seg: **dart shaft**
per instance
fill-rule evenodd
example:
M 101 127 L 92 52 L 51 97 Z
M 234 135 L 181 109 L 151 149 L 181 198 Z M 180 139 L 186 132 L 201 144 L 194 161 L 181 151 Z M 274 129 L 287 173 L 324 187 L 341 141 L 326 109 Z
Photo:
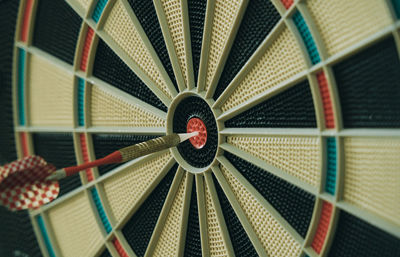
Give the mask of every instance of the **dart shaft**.
M 186 134 L 173 134 L 165 136 L 160 137 L 137 144 L 123 148 L 110 154 L 103 158 L 77 166 L 73 166 L 61 169 L 58 170 L 47 178 L 49 180 L 57 180 L 75 174 L 80 171 L 90 168 L 96 167 L 102 165 L 109 164 L 126 162 L 137 158 L 143 156 L 156 152 L 160 151 L 176 146 L 181 142 L 193 136 L 197 136 L 197 132 Z

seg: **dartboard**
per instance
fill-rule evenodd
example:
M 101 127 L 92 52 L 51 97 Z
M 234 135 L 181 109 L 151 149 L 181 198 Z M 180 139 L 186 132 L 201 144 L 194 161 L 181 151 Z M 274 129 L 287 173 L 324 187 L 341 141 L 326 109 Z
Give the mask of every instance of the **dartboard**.
M 36 210 L 12 213 L 0 208 L 0 256 L 7 256 L 269 256 L 273 257 L 306 256 L 400 256 L 400 1 L 396 0 L 140 0 L 0 0 L 1 163 L 29 155 L 38 155 L 59 168 L 80 164 L 102 157 L 120 148 L 168 134 L 201 131 L 198 136 L 175 147 L 121 164 L 100 166 L 60 180 L 60 196 L 54 201 Z

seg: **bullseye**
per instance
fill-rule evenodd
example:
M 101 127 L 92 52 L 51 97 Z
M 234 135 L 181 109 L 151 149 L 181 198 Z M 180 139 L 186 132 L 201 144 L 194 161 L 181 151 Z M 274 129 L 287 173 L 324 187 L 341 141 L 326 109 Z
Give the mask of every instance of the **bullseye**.
M 204 123 L 201 119 L 197 118 L 192 118 L 188 121 L 187 126 L 187 133 L 195 132 L 199 132 L 199 135 L 191 138 L 189 139 L 191 143 L 196 149 L 200 149 L 204 147 L 207 141 L 207 131 L 206 127 Z

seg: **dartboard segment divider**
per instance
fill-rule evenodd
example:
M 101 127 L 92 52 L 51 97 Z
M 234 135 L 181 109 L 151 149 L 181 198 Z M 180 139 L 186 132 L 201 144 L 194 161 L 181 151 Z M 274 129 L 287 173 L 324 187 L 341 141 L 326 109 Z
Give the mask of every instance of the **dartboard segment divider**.
M 47 155 L 46 159 L 76 163 L 93 160 L 114 147 L 165 134 L 169 107 L 182 90 L 207 100 L 216 119 L 221 140 L 215 162 L 203 173 L 181 169 L 169 151 L 152 155 L 118 166 L 96 168 L 82 173 L 72 180 L 62 182 L 63 193 L 57 201 L 29 213 L 44 256 L 76 256 L 77 251 L 89 256 L 153 256 L 161 254 L 203 256 L 229 255 L 292 256 L 332 256 L 355 255 L 392 256 L 398 249 L 400 234 L 399 177 L 399 122 L 398 85 L 400 30 L 398 1 L 370 0 L 365 6 L 356 1 L 271 1 L 269 5 L 258 1 L 209 1 L 205 3 L 156 1 L 141 5 L 137 2 L 125 0 L 70 0 L 66 1 L 26 0 L 20 6 L 14 50 L 14 76 L 13 93 L 15 136 L 19 156 L 30 154 L 48 154 L 41 146 L 62 150 L 59 156 Z M 252 11 L 264 6 L 272 16 L 270 27 L 259 27 L 266 34 L 249 48 Z M 58 10 L 71 16 L 71 27 L 64 24 L 48 10 Z M 134 81 L 140 93 L 128 88 L 128 81 Z M 376 110 L 376 115 L 364 115 L 370 111 L 369 102 Z M 290 209 L 292 199 L 301 207 Z M 239 55 L 241 42 L 246 53 Z M 359 238 L 358 234 L 368 235 L 367 239 Z M 375 176 L 378 170 L 386 176 Z M 53 32 L 56 26 L 62 33 Z M 266 108 L 269 115 L 261 114 Z

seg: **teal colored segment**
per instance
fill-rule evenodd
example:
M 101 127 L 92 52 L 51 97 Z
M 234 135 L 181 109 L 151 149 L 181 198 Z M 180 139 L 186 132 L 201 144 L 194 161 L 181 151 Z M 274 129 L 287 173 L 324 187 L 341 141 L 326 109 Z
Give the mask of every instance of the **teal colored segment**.
M 333 195 L 335 194 L 336 180 L 337 157 L 336 154 L 336 139 L 334 138 L 327 138 L 327 173 L 326 180 L 325 191 Z
M 296 26 L 299 31 L 302 38 L 305 44 L 312 63 L 313 65 L 318 63 L 320 62 L 320 58 L 316 45 L 307 25 L 304 19 L 300 13 L 296 12 L 293 16 L 293 20 Z
M 19 124 L 21 125 L 25 125 L 25 118 L 24 93 L 24 87 L 25 67 L 25 60 L 26 54 L 24 50 L 20 49 L 19 48 L 18 59 L 18 108 L 18 112 Z
M 400 0 L 392 0 L 392 2 L 397 18 L 400 19 Z
M 56 257 L 56 255 L 55 254 L 49 238 L 47 232 L 42 216 L 39 215 L 37 218 L 37 221 L 45 244 L 48 252 L 50 256 L 51 257 Z
M 106 215 L 103 207 L 99 196 L 96 188 L 94 188 L 90 190 L 95 204 L 102 222 L 104 226 L 107 233 L 109 233 L 113 230 L 112 229 L 111 225 Z
M 85 82 L 83 79 L 79 78 L 78 83 L 78 122 L 79 126 L 84 126 L 84 98 L 85 86 Z
M 93 13 L 92 18 L 96 23 L 98 22 L 105 7 L 108 1 L 109 0 L 98 0 L 97 4 L 96 5 Z

